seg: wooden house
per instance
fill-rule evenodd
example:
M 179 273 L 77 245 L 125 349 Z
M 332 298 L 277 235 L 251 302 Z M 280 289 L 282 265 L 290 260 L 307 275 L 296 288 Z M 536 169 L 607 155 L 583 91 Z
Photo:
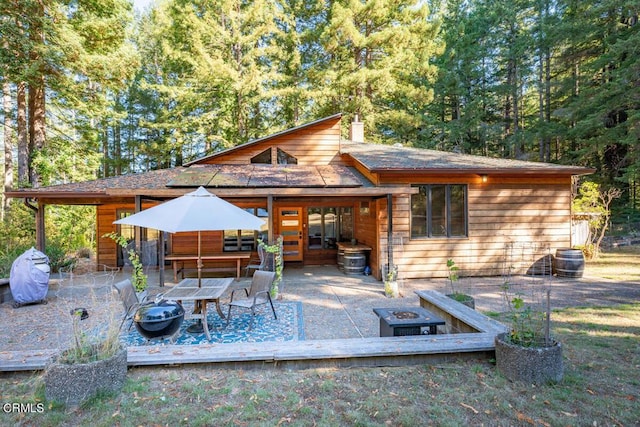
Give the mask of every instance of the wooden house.
M 246 143 L 193 161 L 180 167 L 144 173 L 34 189 L 13 190 L 6 195 L 36 201 L 38 245 L 44 251 L 44 218 L 46 205 L 96 205 L 98 237 L 115 230 L 128 235 L 144 250 L 143 261 L 150 264 L 157 263 L 158 255 L 195 253 L 195 233 L 176 233 L 165 238 L 154 230 L 117 230 L 113 222 L 119 218 L 203 186 L 216 195 L 265 219 L 267 224 L 262 231 L 234 230 L 203 233 L 203 252 L 219 253 L 256 251 L 257 239 L 283 238 L 285 265 L 339 265 L 352 274 L 367 265 L 378 279 L 387 265 L 396 265 L 403 278 L 443 277 L 447 275 L 446 261 L 453 258 L 464 275 L 497 275 L 504 268 L 505 252 L 514 243 L 536 244 L 551 250 L 571 246 L 571 201 L 572 177 L 593 173 L 589 168 L 484 157 L 421 149 L 365 143 L 362 122 L 351 123 L 349 140 L 341 138 L 342 116 L 338 114 Z M 97 249 L 97 263 L 115 265 L 125 262 L 113 241 L 100 237 Z

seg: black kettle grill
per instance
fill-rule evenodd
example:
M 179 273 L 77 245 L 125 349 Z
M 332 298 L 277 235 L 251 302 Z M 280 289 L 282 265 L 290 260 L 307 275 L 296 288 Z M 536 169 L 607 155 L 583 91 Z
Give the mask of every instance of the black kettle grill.
M 170 301 L 162 300 L 158 302 L 152 302 L 145 304 L 138 308 L 133 318 L 136 328 L 141 335 L 148 339 L 167 338 L 171 337 L 179 330 L 184 318 L 185 311 L 180 303 Z

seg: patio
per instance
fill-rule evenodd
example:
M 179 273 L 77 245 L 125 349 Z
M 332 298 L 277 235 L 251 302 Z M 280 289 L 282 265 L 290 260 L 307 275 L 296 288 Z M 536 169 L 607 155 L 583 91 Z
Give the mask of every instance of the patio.
M 244 364 L 274 362 L 301 365 L 331 363 L 335 365 L 413 363 L 435 357 L 433 349 L 438 349 L 437 357 L 477 356 L 488 351 L 478 340 L 481 334 L 422 336 L 379 338 L 379 320 L 373 311 L 373 307 L 420 306 L 420 299 L 416 291 L 447 291 L 447 279 L 429 280 L 406 280 L 401 282 L 402 298 L 391 299 L 384 296 L 383 284 L 369 276 L 344 275 L 333 266 L 285 269 L 283 284 L 280 289 L 280 304 L 293 303 L 302 308 L 299 320 L 303 325 L 295 339 L 266 342 L 260 339 L 229 344 L 207 343 L 196 345 L 169 345 L 153 342 L 149 345 L 129 346 L 129 361 L 131 365 L 202 363 Z M 111 291 L 110 283 L 126 277 L 127 273 L 119 273 L 113 278 L 96 278 L 95 283 L 78 280 L 59 283 L 54 279 L 50 285 L 47 305 L 34 305 L 13 309 L 8 301 L 0 304 L 0 314 L 7 326 L 0 331 L 0 370 L 41 369 L 49 356 L 69 342 L 71 329 L 69 310 L 79 306 L 88 307 L 90 316 L 83 328 L 90 331 L 106 321 L 110 313 L 122 311 L 120 302 Z M 637 294 L 637 286 L 602 282 L 587 278 L 572 280 L 553 278 L 553 308 L 573 305 L 608 304 L 628 301 L 628 295 L 618 298 L 611 288 L 634 288 Z M 504 311 L 500 292 L 501 278 L 462 279 L 459 286 L 470 286 L 478 311 Z M 163 291 L 157 285 L 157 272 L 150 271 L 151 294 Z M 460 346 L 462 340 L 466 346 L 477 345 L 481 353 L 475 353 Z M 462 352 L 451 351 L 454 339 Z

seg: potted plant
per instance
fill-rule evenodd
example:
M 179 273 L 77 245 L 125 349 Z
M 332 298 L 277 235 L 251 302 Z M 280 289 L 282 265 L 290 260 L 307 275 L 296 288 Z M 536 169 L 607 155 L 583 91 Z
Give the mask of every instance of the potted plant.
M 271 289 L 271 298 L 279 298 L 279 287 L 282 280 L 283 266 L 283 253 L 282 255 L 283 239 L 280 235 L 276 240 L 274 244 L 269 245 L 259 238 L 258 245 L 264 248 L 264 251 L 273 259 L 273 263 L 268 263 L 275 273 L 275 277 Z
M 560 382 L 563 377 L 563 369 L 562 348 L 561 344 L 550 336 L 550 290 L 546 288 L 546 306 L 544 310 L 537 309 L 531 304 L 526 304 L 521 294 L 512 295 L 510 284 L 506 283 L 503 288 L 503 293 L 509 308 L 507 316 L 510 324 L 510 332 L 497 335 L 495 339 L 496 367 L 504 376 L 513 381 L 520 381 L 535 384 L 543 384 L 549 382 Z
M 127 349 L 119 341 L 120 323 L 115 318 L 111 319 L 104 331 L 91 338 L 80 329 L 80 322 L 89 317 L 87 310 L 83 308 L 77 308 L 70 310 L 73 322 L 73 341 L 71 347 L 63 351 L 51 361 L 45 369 L 43 379 L 46 399 L 64 404 L 66 406 L 74 407 L 100 392 L 120 392 L 126 380 L 127 368 Z
M 113 240 L 126 251 L 129 260 L 133 268 L 131 281 L 140 302 L 145 301 L 147 297 L 147 276 L 144 272 L 144 268 L 139 255 L 133 248 L 128 248 L 129 243 L 125 237 L 114 232 L 103 235 L 103 237 L 111 238 Z
M 452 293 L 446 295 L 449 297 L 475 310 L 475 301 L 473 297 L 458 290 L 456 284 L 459 278 L 459 267 L 455 263 L 453 259 L 448 259 L 447 262 L 448 275 L 447 275 Z
M 384 287 L 386 296 L 391 298 L 395 298 L 399 297 L 399 291 L 397 279 L 398 275 L 398 269 L 397 265 L 393 265 L 390 269 L 388 265 L 385 265 L 383 269 Z

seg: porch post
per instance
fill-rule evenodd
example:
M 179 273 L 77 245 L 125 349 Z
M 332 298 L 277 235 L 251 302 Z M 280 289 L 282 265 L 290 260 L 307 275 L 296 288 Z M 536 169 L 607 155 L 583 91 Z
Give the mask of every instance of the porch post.
M 394 263 L 393 258 L 393 233 L 392 218 L 393 198 L 392 194 L 387 194 L 387 218 L 388 222 L 387 239 L 387 245 L 388 267 L 388 272 L 393 271 L 393 267 Z
M 135 226 L 134 229 L 134 234 L 135 248 L 138 253 L 141 253 L 141 227 Z M 141 212 L 142 208 L 142 199 L 140 195 L 136 195 L 135 198 L 135 213 Z
M 35 245 L 36 249 L 44 253 L 45 253 L 45 244 L 46 246 L 45 237 L 45 205 L 38 202 L 38 206 L 35 206 L 30 203 L 28 199 L 25 199 L 24 202 L 27 207 L 34 211 L 35 217 L 35 234 L 36 240 Z
M 274 244 L 274 223 L 273 200 L 273 195 L 269 194 L 267 197 L 268 224 L 268 244 Z
M 165 271 L 165 242 L 166 234 L 164 231 L 160 231 L 159 244 L 158 252 L 159 256 L 158 262 L 159 264 L 159 277 L 160 287 L 164 287 L 165 281 L 164 275 Z

